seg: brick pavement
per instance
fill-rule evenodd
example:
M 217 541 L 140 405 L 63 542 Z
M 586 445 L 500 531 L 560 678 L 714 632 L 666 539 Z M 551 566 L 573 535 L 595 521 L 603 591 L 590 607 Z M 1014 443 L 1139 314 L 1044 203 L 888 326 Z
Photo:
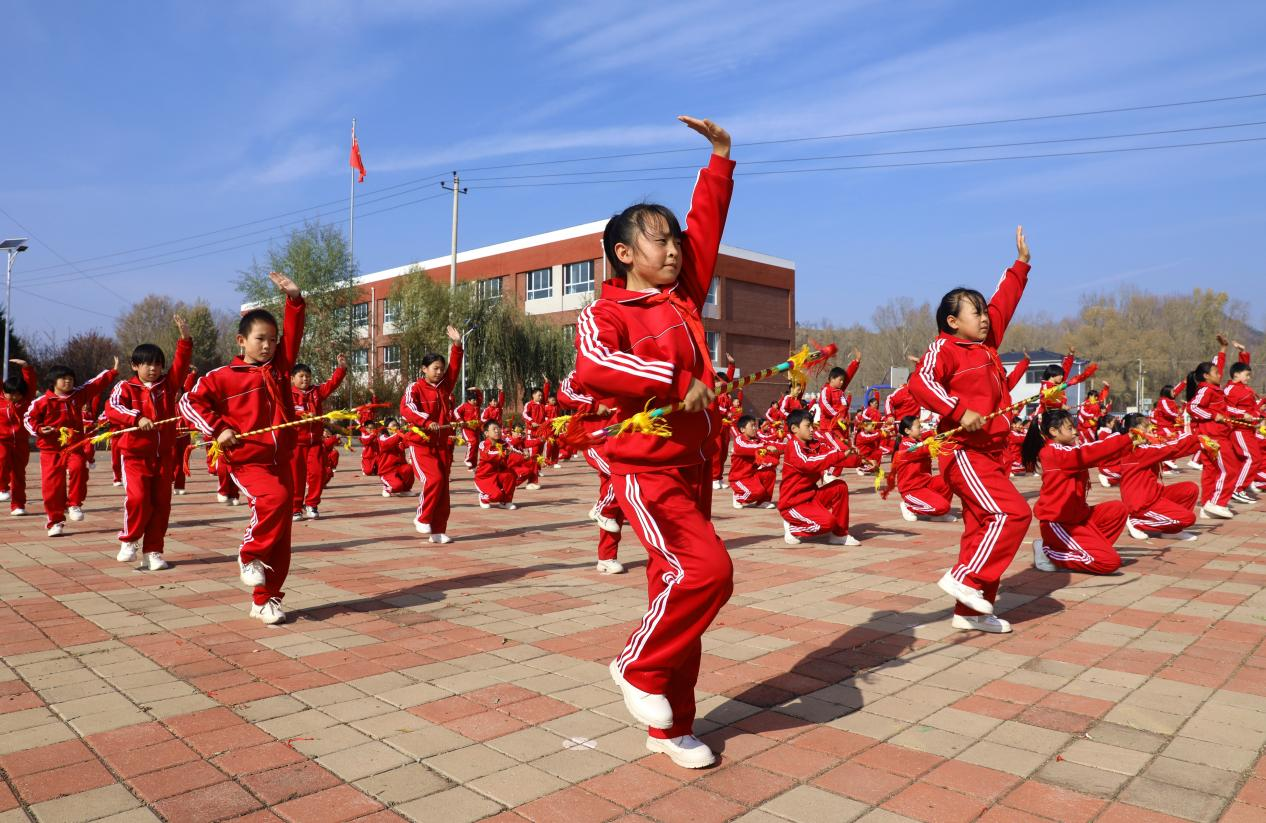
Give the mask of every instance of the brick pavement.
M 1016 625 L 1012 636 L 963 635 L 948 628 L 948 602 L 933 583 L 951 560 L 959 531 L 955 524 L 907 524 L 860 479 L 852 477 L 854 522 L 861 549 L 783 544 L 776 512 L 731 509 L 721 492 L 716 523 L 737 561 L 737 592 L 705 640 L 699 732 L 722 755 L 719 767 L 690 773 L 643 749 L 644 732 L 632 727 L 605 669 L 644 608 L 644 552 L 628 532 L 622 554 L 631 574 L 604 578 L 593 571 L 596 530 L 584 517 L 597 484 L 585 466 L 575 463 L 546 474 L 544 490 L 519 493 L 519 511 L 479 510 L 467 471 L 457 466 L 452 546 L 432 546 L 411 533 L 409 500 L 380 498 L 376 481 L 340 471 L 318 521 L 296 525 L 296 553 L 286 605 L 294 622 L 272 629 L 250 619 L 232 560 L 247 510 L 216 505 L 208 477 L 194 477 L 189 496 L 175 498 L 169 572 L 138 572 L 114 560 L 117 495 L 98 464 L 85 520 L 58 541 L 44 538 L 42 516 L 6 520 L 0 550 L 0 821 L 148 820 L 427 821 L 745 821 L 1135 821 L 1266 820 L 1266 657 L 1260 648 L 1266 633 L 1266 518 L 1254 512 L 1204 533 L 1196 544 L 1122 542 L 1127 564 L 1116 577 L 1092 578 L 1033 572 L 1026 547 L 1005 578 L 1000 611 Z

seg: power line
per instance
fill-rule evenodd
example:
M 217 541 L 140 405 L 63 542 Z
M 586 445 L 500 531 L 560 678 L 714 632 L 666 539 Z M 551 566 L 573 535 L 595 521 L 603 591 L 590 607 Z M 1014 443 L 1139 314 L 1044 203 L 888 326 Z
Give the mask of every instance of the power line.
M 108 314 L 68 303 L 60 298 L 50 298 L 33 291 L 16 285 L 12 286 L 13 290 L 21 292 L 29 296 L 58 306 L 62 308 L 67 308 L 103 317 L 117 322 L 117 316 Z
M 27 234 L 69 265 L 76 269 L 82 277 L 89 280 L 125 304 L 130 304 L 130 300 L 111 288 L 86 274 L 80 270 L 59 252 L 0 206 L 0 211 Z

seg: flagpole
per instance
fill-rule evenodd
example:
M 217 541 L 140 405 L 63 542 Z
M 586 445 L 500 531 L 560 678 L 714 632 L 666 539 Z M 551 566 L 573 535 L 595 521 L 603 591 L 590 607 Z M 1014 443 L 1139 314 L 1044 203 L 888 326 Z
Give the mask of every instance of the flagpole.
M 356 267 L 354 251 L 354 225 L 355 191 L 357 171 L 355 167 L 349 168 L 350 178 L 349 217 L 349 233 L 348 238 L 349 260 L 352 270 L 353 283 L 356 275 Z M 347 309 L 349 326 L 349 338 L 354 338 L 354 320 L 350 304 Z M 350 407 L 352 398 L 352 386 L 356 381 L 348 379 L 347 394 L 347 402 Z M 352 117 L 352 147 L 356 146 L 355 126 L 356 120 Z M 372 348 L 368 353 L 367 362 L 367 371 L 373 355 Z M 353 301 L 355 298 L 355 292 L 353 292 Z M 374 307 L 370 305 L 371 313 Z

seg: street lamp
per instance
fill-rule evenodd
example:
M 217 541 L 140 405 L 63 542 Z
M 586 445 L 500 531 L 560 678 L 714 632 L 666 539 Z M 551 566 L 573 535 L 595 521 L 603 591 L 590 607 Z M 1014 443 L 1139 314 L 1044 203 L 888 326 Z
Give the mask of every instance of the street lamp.
M 12 271 L 17 254 L 26 251 L 28 247 L 28 238 L 12 238 L 0 242 L 0 250 L 4 250 L 7 255 L 6 284 L 5 295 L 5 320 L 3 354 L 3 379 L 7 381 L 9 377 L 10 340 L 12 319 L 11 286 Z
M 465 347 L 466 337 L 477 328 L 477 325 L 473 325 L 461 334 L 460 343 L 463 351 L 461 371 L 461 400 L 465 403 L 466 391 L 466 364 L 468 359 L 465 355 Z

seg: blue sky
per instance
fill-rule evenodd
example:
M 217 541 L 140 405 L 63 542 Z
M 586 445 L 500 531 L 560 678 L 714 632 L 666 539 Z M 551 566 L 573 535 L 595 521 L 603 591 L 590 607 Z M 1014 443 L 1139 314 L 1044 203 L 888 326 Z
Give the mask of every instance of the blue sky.
M 694 166 L 706 161 L 707 146 L 672 119 L 681 113 L 712 117 L 743 143 L 1137 106 L 1266 92 L 1266 7 L 1259 3 L 747 2 L 506 2 L 427 0 L 103 4 L 2 0 L 7 38 L 0 62 L 6 166 L 0 196 L 0 234 L 37 236 L 15 271 L 16 328 L 27 335 L 113 328 L 111 317 L 151 291 L 235 308 L 234 274 L 266 248 L 272 225 L 321 214 L 345 225 L 349 120 L 355 115 L 368 177 L 358 189 L 357 257 L 364 272 L 447 253 L 451 201 L 436 195 L 441 174 L 461 169 L 472 190 L 462 204 L 462 249 L 601 218 L 634 200 L 656 198 L 684 213 Z M 1228 145 L 988 163 L 750 176 L 738 179 L 725 242 L 796 260 L 800 320 L 865 321 L 875 305 L 898 295 L 931 300 L 960 282 L 988 288 L 1011 257 L 1014 225 L 1026 225 L 1037 268 L 1021 311 L 1069 314 L 1081 293 L 1128 284 L 1166 293 L 1210 286 L 1250 302 L 1252 322 L 1266 326 L 1262 240 L 1266 233 L 1266 141 Z M 741 171 L 832 167 L 1266 137 L 1266 105 L 1264 98 L 1100 116 L 735 148 Z M 744 161 L 898 152 L 1211 127 L 1234 128 L 1070 143 L 743 166 Z M 587 179 L 670 177 L 606 184 L 492 188 L 585 179 L 521 175 L 654 168 Z M 621 159 L 479 171 L 489 166 L 685 148 L 698 150 Z M 253 225 L 125 255 L 85 260 L 253 221 Z

